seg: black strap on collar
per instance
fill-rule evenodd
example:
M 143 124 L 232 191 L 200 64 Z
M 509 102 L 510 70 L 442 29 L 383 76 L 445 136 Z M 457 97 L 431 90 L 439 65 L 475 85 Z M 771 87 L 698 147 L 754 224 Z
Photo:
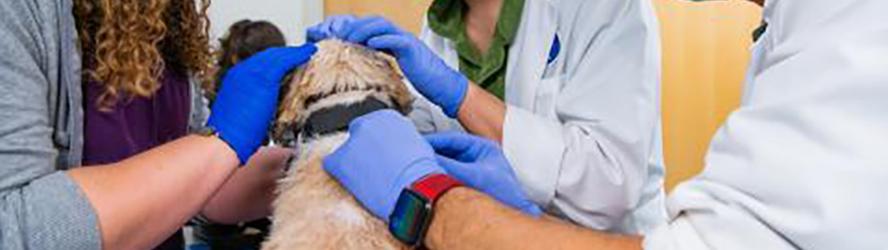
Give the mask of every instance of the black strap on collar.
M 349 104 L 337 105 L 332 107 L 324 108 L 314 112 L 306 121 L 299 132 L 302 138 L 310 138 L 348 130 L 350 122 L 358 117 L 377 111 L 390 108 L 387 104 L 373 97 L 369 97 L 363 101 Z

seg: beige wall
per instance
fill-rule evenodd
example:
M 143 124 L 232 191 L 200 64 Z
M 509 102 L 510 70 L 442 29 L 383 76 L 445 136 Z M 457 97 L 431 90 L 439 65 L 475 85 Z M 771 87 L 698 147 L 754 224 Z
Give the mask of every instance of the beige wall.
M 711 137 L 730 112 L 737 107 L 751 43 L 751 31 L 760 23 L 760 7 L 744 1 L 719 1 L 696 3 L 680 0 L 654 0 L 661 23 L 663 43 L 663 112 L 665 152 L 667 168 L 666 187 L 670 189 L 679 182 L 699 173 L 703 165 L 703 159 Z M 325 14 L 347 13 L 361 15 L 375 14 L 387 17 L 414 32 L 419 30 L 423 14 L 431 0 L 325 0 Z
M 663 105 L 664 141 L 667 170 L 666 186 L 670 189 L 680 182 L 699 173 L 704 164 L 703 160 L 711 138 L 730 112 L 738 106 L 751 43 L 751 32 L 759 25 L 761 18 L 761 10 L 757 5 L 744 1 L 717 1 L 698 3 L 675 0 L 655 0 L 656 5 L 662 28 L 663 66 L 663 87 L 662 91 Z
M 406 29 L 418 34 L 424 16 L 424 12 L 432 1 L 430 0 L 329 0 L 325 0 L 324 6 L 325 14 L 330 15 L 342 14 L 371 15 L 381 15 L 394 21 Z

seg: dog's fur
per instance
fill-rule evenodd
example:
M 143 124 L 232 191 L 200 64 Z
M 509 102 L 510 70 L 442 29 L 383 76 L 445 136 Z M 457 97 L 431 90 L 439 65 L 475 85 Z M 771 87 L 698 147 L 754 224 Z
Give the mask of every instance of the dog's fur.
M 405 249 L 405 247 L 391 236 L 384 222 L 375 218 L 360 206 L 351 195 L 322 169 L 322 159 L 337 148 L 347 137 L 347 133 L 342 132 L 310 138 L 295 138 L 298 158 L 285 177 L 279 182 L 278 196 L 273 205 L 273 223 L 271 233 L 262 248 L 268 250 L 313 249 Z M 360 46 L 335 40 L 327 40 L 317 44 L 319 50 L 307 65 L 297 70 L 285 84 L 273 138 L 280 139 L 285 132 L 299 129 L 312 113 L 328 107 L 362 101 L 371 96 L 404 114 L 408 113 L 412 98 L 392 58 L 378 52 L 374 52 Z

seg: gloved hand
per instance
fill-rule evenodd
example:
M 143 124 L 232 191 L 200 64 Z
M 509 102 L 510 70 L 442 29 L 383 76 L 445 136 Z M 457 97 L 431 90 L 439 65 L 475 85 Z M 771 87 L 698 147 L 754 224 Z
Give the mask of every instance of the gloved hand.
M 425 137 L 438 154 L 437 161 L 450 175 L 472 188 L 490 195 L 499 201 L 532 216 L 537 217 L 542 214 L 541 209 L 527 198 L 503 152 L 495 143 L 488 140 L 462 133 L 454 132 L 429 135 Z
M 236 152 L 241 165 L 245 164 L 251 155 L 255 153 L 267 136 L 268 129 L 276 109 L 281 81 L 286 74 L 295 68 L 307 62 L 317 49 L 312 43 L 299 47 L 272 48 L 259 53 L 239 63 L 229 70 L 223 80 L 221 88 L 214 102 L 207 126 L 214 128 L 220 137 L 224 141 Z
M 325 39 L 337 37 L 342 37 L 341 33 L 346 25 L 356 20 L 356 18 L 352 15 L 335 15 L 327 18 L 322 22 L 307 29 L 306 37 L 308 42 L 317 42 Z
M 371 212 L 377 217 L 387 222 L 403 189 L 425 176 L 432 174 L 446 172 L 436 163 L 434 151 L 415 129 L 412 123 L 396 112 L 388 110 L 374 112 L 356 119 L 349 126 L 350 137 L 340 148 L 324 159 L 324 168 L 348 190 Z
M 337 37 L 347 41 L 364 45 L 393 54 L 407 78 L 419 92 L 429 100 L 442 108 L 446 114 L 452 118 L 457 117 L 459 108 L 465 97 L 468 87 L 469 81 L 463 74 L 451 68 L 421 41 L 413 35 L 400 29 L 389 21 L 380 17 L 368 17 L 347 22 L 343 27 L 335 32 Z

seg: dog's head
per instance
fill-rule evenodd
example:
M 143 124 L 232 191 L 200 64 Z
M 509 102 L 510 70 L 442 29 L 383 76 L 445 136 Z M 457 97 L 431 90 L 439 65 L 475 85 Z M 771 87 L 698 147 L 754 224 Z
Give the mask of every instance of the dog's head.
M 273 136 L 274 141 L 283 141 L 284 136 L 289 130 L 297 133 L 306 125 L 306 121 L 315 113 L 337 106 L 348 105 L 365 101 L 372 98 L 405 115 L 409 112 L 413 98 L 403 81 L 403 77 L 394 59 L 390 56 L 358 45 L 335 40 L 326 40 L 318 43 L 318 51 L 307 64 L 294 71 L 282 85 L 281 99 L 274 127 Z

